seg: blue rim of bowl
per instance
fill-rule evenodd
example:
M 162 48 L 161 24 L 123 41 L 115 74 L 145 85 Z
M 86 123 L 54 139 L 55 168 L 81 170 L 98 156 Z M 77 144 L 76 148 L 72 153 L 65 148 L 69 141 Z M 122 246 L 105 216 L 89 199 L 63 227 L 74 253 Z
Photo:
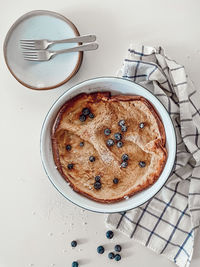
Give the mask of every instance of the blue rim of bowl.
M 43 167 L 48 178 L 52 184 L 63 197 L 75 205 L 81 208 L 92 212 L 104 214 L 108 214 L 121 213 L 126 212 L 141 206 L 151 200 L 164 186 L 168 180 L 172 173 L 174 169 L 175 165 L 175 159 L 177 151 L 177 138 L 176 133 L 173 122 L 167 110 L 160 100 L 150 91 L 146 88 L 145 87 L 130 80 L 118 77 L 112 76 L 101 76 L 99 77 L 91 78 L 83 81 L 71 87 L 57 98 L 55 102 L 52 105 L 46 115 L 42 125 L 40 136 L 40 154 Z M 74 202 L 61 192 L 58 187 L 54 184 L 46 169 L 45 164 L 43 160 L 41 147 L 42 141 L 42 135 L 45 123 L 50 112 L 54 106 L 59 100 L 64 95 L 75 87 L 85 82 L 98 79 L 102 79 L 103 78 L 112 78 L 116 79 L 125 80 L 134 84 L 136 84 L 138 85 L 149 92 L 151 94 L 159 101 L 164 108 L 168 114 L 170 119 L 173 126 L 175 138 L 175 147 L 176 145 L 175 151 L 176 151 L 173 164 L 170 171 L 168 176 L 166 179 L 166 180 L 161 187 L 153 196 L 136 207 L 125 210 L 123 210 L 115 212 L 108 212 L 98 211 L 87 208 L 84 207 Z

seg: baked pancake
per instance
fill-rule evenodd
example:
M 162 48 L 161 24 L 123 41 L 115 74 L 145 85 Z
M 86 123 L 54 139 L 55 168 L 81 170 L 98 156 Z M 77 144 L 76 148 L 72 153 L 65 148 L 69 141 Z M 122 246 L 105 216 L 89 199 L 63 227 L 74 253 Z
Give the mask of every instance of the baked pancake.
M 113 96 L 108 92 L 100 92 L 89 94 L 80 94 L 65 103 L 58 113 L 52 128 L 52 144 L 54 160 L 58 170 L 75 191 L 97 202 L 108 203 L 116 202 L 127 198 L 153 184 L 159 177 L 165 165 L 167 157 L 167 153 L 165 147 L 165 131 L 162 122 L 153 106 L 144 98 L 140 96 L 133 96 L 121 95 Z

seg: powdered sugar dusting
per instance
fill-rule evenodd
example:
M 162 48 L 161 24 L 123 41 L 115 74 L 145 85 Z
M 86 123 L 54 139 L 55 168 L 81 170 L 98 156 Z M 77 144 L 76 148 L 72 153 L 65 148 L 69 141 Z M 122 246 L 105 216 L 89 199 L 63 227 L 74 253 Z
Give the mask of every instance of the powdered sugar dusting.
M 134 142 L 136 144 L 144 151 L 148 153 L 152 153 L 151 154 L 154 152 L 151 152 L 151 150 L 155 143 L 155 140 L 152 140 L 145 144 L 146 145 L 142 144 L 140 137 L 141 136 L 131 135 L 129 136 L 127 136 L 125 140 L 128 141 Z
M 102 161 L 106 162 L 107 163 L 111 163 L 109 162 L 113 161 L 113 159 L 112 155 L 111 155 L 108 153 L 102 153 L 101 155 Z
M 89 184 L 85 183 L 83 183 L 83 185 L 91 190 L 92 188 Z
M 138 136 L 130 135 L 128 136 L 127 136 L 125 140 L 133 142 L 136 142 L 138 138 Z

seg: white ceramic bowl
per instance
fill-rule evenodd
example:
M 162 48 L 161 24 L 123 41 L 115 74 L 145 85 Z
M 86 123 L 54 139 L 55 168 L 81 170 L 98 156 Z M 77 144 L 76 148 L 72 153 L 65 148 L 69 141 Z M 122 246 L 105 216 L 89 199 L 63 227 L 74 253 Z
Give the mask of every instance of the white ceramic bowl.
M 141 205 L 151 198 L 162 188 L 169 176 L 173 168 L 175 159 L 176 149 L 176 140 L 175 131 L 169 115 L 165 108 L 161 103 L 151 92 L 137 84 L 124 79 L 112 77 L 102 77 L 85 81 L 76 85 L 59 97 L 50 109 L 44 121 L 42 128 L 40 145 L 42 162 L 47 175 L 52 183 L 62 195 L 73 203 L 85 209 L 97 212 L 107 213 L 111 213 L 129 210 Z M 95 202 L 73 191 L 72 189 L 62 177 L 56 168 L 53 158 L 50 134 L 51 128 L 56 115 L 61 106 L 67 101 L 78 94 L 85 92 L 86 93 L 96 92 L 97 91 L 109 91 L 113 94 L 141 95 L 150 101 L 154 106 L 160 115 L 166 131 L 166 138 L 167 142 L 166 145 L 168 152 L 168 156 L 166 164 L 162 173 L 158 180 L 149 188 L 138 193 L 127 200 L 111 204 L 104 204 Z

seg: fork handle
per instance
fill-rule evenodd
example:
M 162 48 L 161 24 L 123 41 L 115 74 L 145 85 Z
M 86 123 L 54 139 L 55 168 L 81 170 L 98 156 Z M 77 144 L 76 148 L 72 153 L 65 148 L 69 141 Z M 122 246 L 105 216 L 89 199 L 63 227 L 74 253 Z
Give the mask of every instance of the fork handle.
M 50 45 L 61 43 L 72 43 L 87 42 L 87 43 L 92 42 L 96 40 L 96 36 L 94 35 L 83 35 L 85 36 L 81 36 L 65 39 L 61 40 L 57 40 L 49 41 L 50 43 Z
M 63 53 L 76 52 L 85 51 L 96 50 L 98 48 L 98 44 L 96 43 L 89 43 L 91 44 L 82 45 L 66 49 L 55 51 L 51 51 L 49 52 L 53 54 L 52 55 L 62 54 Z

